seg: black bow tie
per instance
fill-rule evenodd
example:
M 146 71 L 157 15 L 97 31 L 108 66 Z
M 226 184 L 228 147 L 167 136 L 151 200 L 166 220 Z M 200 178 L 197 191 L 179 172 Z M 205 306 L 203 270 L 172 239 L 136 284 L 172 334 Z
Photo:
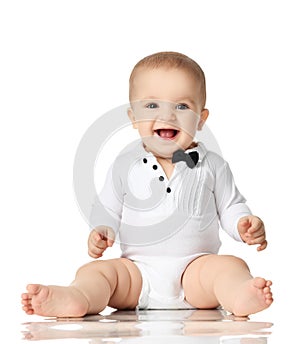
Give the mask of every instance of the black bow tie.
M 199 155 L 197 151 L 193 151 L 189 153 L 185 153 L 183 150 L 179 149 L 173 153 L 172 159 L 172 163 L 175 163 L 181 161 L 185 161 L 188 167 L 190 168 L 194 168 L 198 162 L 199 158 Z

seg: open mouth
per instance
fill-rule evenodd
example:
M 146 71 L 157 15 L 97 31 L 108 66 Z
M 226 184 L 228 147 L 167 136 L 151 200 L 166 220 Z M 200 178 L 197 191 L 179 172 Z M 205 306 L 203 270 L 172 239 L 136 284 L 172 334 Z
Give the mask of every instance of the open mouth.
M 157 135 L 163 139 L 171 140 L 176 138 L 180 131 L 175 129 L 169 128 L 161 128 L 163 129 L 158 129 L 154 131 Z

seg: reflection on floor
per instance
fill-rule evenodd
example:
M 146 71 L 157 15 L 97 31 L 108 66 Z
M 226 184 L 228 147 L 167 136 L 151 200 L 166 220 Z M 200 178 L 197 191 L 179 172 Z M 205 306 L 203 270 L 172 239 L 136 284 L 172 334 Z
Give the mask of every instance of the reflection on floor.
M 271 333 L 270 331 L 271 323 L 263 322 L 252 322 L 245 318 L 236 318 L 228 314 L 222 310 L 147 310 L 125 311 L 115 311 L 111 309 L 111 313 L 103 313 L 99 315 L 91 316 L 87 316 L 83 318 L 73 318 L 47 319 L 43 321 L 23 324 L 25 330 L 23 331 L 24 339 L 36 341 L 51 340 L 77 338 L 76 342 L 93 344 L 132 343 L 174 343 L 235 344 L 258 344 L 267 343 L 267 340 Z

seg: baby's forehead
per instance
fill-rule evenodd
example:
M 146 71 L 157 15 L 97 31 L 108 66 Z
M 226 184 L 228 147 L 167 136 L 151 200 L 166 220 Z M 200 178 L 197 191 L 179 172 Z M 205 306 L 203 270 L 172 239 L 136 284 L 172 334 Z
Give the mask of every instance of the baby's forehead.
M 149 96 L 153 96 L 157 95 L 156 99 L 163 99 L 168 100 L 181 99 L 183 95 L 189 98 L 193 98 L 196 102 L 205 103 L 205 97 L 203 91 L 203 84 L 196 75 L 186 68 L 170 66 L 139 66 L 135 71 L 130 80 L 129 97 L 130 101 L 144 98 Z
M 181 74 L 183 73 L 193 78 L 196 76 L 195 75 L 192 70 L 191 70 L 187 67 L 178 67 L 163 65 L 162 65 L 154 67 L 152 66 L 141 66 L 136 69 L 134 77 L 133 75 L 133 80 L 136 76 L 147 73 L 153 74 L 152 73 L 174 74 L 179 73 L 177 74 Z
M 172 67 L 160 66 L 158 67 L 139 67 L 135 72 L 130 81 L 130 87 L 131 91 L 136 88 L 147 87 L 150 85 L 153 87 L 158 87 L 164 85 L 164 86 L 183 87 L 188 85 L 193 88 L 198 87 L 202 88 L 202 82 L 190 71 L 186 68 L 180 68 Z

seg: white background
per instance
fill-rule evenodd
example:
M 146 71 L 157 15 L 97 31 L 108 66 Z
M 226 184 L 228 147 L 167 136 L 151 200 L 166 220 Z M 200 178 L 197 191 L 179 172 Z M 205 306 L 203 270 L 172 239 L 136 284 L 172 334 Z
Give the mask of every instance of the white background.
M 238 255 L 247 261 L 254 275 L 259 275 L 272 279 L 275 302 L 271 308 L 250 318 L 257 321 L 269 321 L 275 324 L 269 343 L 276 343 L 280 336 L 295 329 L 289 323 L 296 315 L 299 306 L 297 285 L 299 253 L 298 242 L 299 234 L 299 181 L 299 87 L 300 73 L 299 34 L 300 30 L 297 1 L 192 1 L 162 0 L 142 1 L 2 1 L 0 7 L 0 98 L 0 127 L 1 171 L 0 186 L 1 208 L 1 275 L 2 317 L 12 316 L 20 322 L 36 320 L 20 312 L 19 299 L 27 283 L 66 284 L 72 281 L 76 269 L 90 259 L 87 254 L 88 227 L 78 209 L 72 186 L 73 162 L 77 147 L 86 129 L 102 114 L 128 101 L 128 78 L 134 64 L 144 56 L 158 51 L 173 50 L 189 55 L 201 65 L 206 74 L 208 99 L 207 104 L 210 114 L 207 124 L 218 140 L 224 157 L 230 164 L 240 191 L 245 195 L 253 212 L 264 220 L 268 234 L 269 248 L 258 254 L 255 248 L 233 242 L 231 238 L 224 236 L 222 252 Z M 99 169 L 106 171 L 109 158 L 102 157 Z M 118 256 L 118 248 L 107 251 L 106 258 Z M 120 144 L 132 138 L 127 133 L 118 140 Z M 19 338 L 19 329 L 14 327 L 12 334 Z M 14 325 L 8 320 L 6 328 Z

